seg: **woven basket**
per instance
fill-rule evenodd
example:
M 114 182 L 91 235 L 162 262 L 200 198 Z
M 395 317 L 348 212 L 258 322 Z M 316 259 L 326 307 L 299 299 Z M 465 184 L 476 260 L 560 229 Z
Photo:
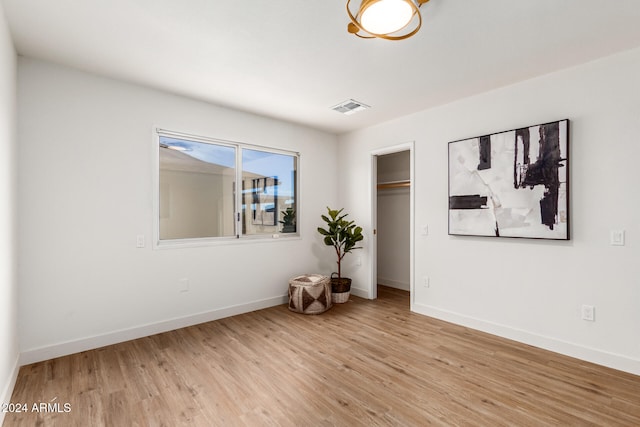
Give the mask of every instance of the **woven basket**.
M 343 278 L 333 277 L 337 273 L 333 273 L 330 280 L 331 281 L 332 295 L 332 303 L 344 303 L 348 301 L 350 296 L 350 291 L 352 279 L 348 278 Z
M 305 314 L 320 314 L 332 307 L 332 298 L 331 283 L 329 277 L 316 274 L 306 274 L 290 279 L 289 284 L 289 309 L 292 311 Z

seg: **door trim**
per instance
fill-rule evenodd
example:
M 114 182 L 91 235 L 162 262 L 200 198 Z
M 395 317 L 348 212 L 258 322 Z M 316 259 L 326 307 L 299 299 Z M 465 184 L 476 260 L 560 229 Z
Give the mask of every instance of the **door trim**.
M 414 175 L 414 160 L 415 142 L 411 141 L 371 151 L 371 166 L 370 187 L 371 223 L 376 233 L 373 235 L 374 243 L 371 247 L 371 262 L 369 295 L 371 299 L 377 299 L 377 197 L 377 164 L 378 156 L 405 151 L 409 151 L 410 156 L 409 177 L 411 183 L 410 190 L 410 204 L 409 208 L 410 214 L 409 224 L 410 228 L 409 240 L 410 250 L 410 302 L 411 310 L 413 311 L 415 293 L 414 288 L 414 215 L 415 178 Z

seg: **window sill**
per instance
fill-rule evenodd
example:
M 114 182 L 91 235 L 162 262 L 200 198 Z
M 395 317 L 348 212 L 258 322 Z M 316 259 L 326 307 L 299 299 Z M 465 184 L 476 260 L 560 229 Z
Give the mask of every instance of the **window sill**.
M 201 238 L 166 240 L 161 241 L 155 240 L 153 246 L 153 250 L 178 249 L 182 248 L 211 247 L 238 244 L 263 243 L 283 241 L 301 240 L 300 233 L 277 233 L 270 235 L 262 235 L 235 237 Z

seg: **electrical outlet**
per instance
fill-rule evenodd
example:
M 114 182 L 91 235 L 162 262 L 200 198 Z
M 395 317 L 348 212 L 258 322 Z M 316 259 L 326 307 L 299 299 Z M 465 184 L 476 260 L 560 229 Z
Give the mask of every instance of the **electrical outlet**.
M 581 311 L 582 315 L 582 319 L 588 321 L 595 321 L 595 307 L 590 305 L 582 305 Z
M 428 276 L 424 276 L 423 279 L 423 284 L 424 288 L 429 288 L 430 286 L 430 280 Z
M 141 234 L 142 235 L 137 235 L 136 240 L 136 247 L 139 248 L 144 248 L 145 246 L 145 236 Z
M 184 278 L 179 280 L 179 291 L 182 292 L 188 292 L 189 290 L 189 280 L 188 278 Z

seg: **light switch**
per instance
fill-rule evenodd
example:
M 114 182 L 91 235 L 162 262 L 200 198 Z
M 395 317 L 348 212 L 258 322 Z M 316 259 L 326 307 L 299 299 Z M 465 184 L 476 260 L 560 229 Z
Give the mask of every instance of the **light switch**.
M 610 244 L 613 246 L 624 246 L 625 244 L 625 231 L 623 230 L 612 230 L 610 233 Z

